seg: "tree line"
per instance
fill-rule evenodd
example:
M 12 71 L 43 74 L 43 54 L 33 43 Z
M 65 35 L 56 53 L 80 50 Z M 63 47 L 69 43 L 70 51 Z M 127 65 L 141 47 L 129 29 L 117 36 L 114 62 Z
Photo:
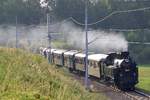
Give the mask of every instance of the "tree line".
M 85 0 L 0 0 L 0 24 L 15 24 L 15 17 L 18 16 L 18 22 L 21 24 L 36 24 L 45 23 L 46 21 L 46 14 L 49 13 L 53 18 L 53 20 L 62 20 L 71 17 L 75 19 L 77 21 L 81 23 L 84 23 L 85 13 Z M 137 31 L 123 32 L 125 35 L 128 41 L 148 42 L 150 41 L 149 30 L 142 30 L 150 27 L 150 9 L 144 9 L 146 10 L 142 10 L 131 12 L 125 12 L 115 13 L 113 14 L 105 20 L 100 23 L 95 24 L 90 26 L 89 27 L 97 29 L 142 29 Z M 134 9 L 145 8 L 150 7 L 150 1 L 148 0 L 87 0 L 88 10 L 88 23 L 90 23 L 95 22 L 104 18 L 110 14 L 114 12 L 125 11 Z M 143 45 L 129 44 L 129 50 L 135 59 L 140 63 L 149 63 L 150 55 L 150 46 L 148 45 Z M 41 7 L 41 1 L 45 2 L 45 7 Z
M 46 19 L 46 13 L 48 13 L 48 12 L 57 19 L 61 20 L 70 17 L 72 17 L 78 21 L 82 23 L 84 23 L 84 19 L 85 13 L 84 15 L 85 7 L 85 0 L 45 0 L 45 2 L 50 6 L 42 8 L 40 2 L 41 0 L 1 0 L 0 3 L 0 15 L 1 13 L 0 19 L 0 23 L 14 23 L 14 20 L 17 15 L 19 19 L 19 22 L 26 24 L 38 24 L 44 22 Z M 90 23 L 95 22 L 103 18 L 111 13 L 115 11 L 124 11 L 134 9 L 142 8 L 146 7 L 150 7 L 150 1 L 148 0 L 87 0 L 88 4 L 88 22 Z M 150 15 L 150 11 L 149 9 L 147 10 L 133 12 L 115 13 L 110 17 L 100 23 L 91 26 L 91 27 L 96 28 L 102 28 L 106 29 L 113 28 L 127 29 L 140 28 L 148 28 L 150 25 L 150 18 L 149 20 Z
M 10 23 L 8 24 L 13 24 L 15 23 L 15 19 L 17 15 L 18 17 L 18 22 L 24 24 L 39 24 L 43 15 L 42 9 L 41 9 L 39 0 L 1 0 L 0 3 L 0 14 L 1 14 L 0 18 L 0 22 L 1 24 L 5 24 Z

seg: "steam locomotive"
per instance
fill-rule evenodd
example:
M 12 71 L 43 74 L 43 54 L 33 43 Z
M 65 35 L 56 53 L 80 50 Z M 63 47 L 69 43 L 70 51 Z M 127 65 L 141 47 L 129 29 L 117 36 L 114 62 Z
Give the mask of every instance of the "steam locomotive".
M 138 82 L 138 69 L 136 65 L 135 61 L 132 60 L 129 54 L 129 52 L 120 52 L 122 53 L 117 53 L 101 54 L 89 53 L 88 56 L 88 71 L 89 75 L 97 78 L 101 81 L 109 82 L 109 83 L 113 84 L 117 87 L 122 90 L 134 90 L 135 86 Z M 40 53 L 47 58 L 50 62 L 60 66 L 64 66 L 68 68 L 71 72 L 74 71 L 80 71 L 85 72 L 85 54 L 80 52 L 76 50 L 64 50 L 56 49 L 40 48 Z

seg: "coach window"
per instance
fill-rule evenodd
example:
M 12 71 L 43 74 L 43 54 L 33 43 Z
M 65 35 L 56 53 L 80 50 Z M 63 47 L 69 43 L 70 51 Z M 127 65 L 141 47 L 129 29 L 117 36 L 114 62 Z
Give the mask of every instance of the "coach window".
M 80 64 L 82 64 L 82 59 L 80 59 Z
M 82 64 L 84 64 L 84 60 L 82 58 Z
M 96 63 L 96 67 L 98 67 L 98 62 L 94 62 Z
M 91 61 L 88 61 L 88 65 L 91 66 Z
M 67 56 L 66 61 L 69 61 L 69 57 L 68 58 Z
M 79 59 L 77 57 L 77 63 L 79 63 Z
M 58 59 L 60 59 L 61 58 L 58 54 Z
M 94 62 L 92 60 L 92 68 L 94 66 Z
M 78 59 L 75 59 L 75 62 L 78 63 Z
M 92 61 L 92 68 L 94 65 L 94 61 Z
M 91 61 L 91 68 L 93 65 L 93 61 Z
M 96 62 L 94 62 L 94 68 L 96 68 Z
M 88 61 L 88 66 L 92 67 L 91 66 L 91 61 Z
M 78 63 L 80 64 L 80 59 L 78 59 Z
M 56 58 L 57 57 L 54 53 L 54 58 Z

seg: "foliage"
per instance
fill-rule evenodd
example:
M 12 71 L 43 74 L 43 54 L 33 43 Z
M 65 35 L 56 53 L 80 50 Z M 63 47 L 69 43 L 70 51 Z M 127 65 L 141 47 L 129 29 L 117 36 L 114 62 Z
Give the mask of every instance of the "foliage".
M 0 23 L 11 23 L 11 24 L 13 23 L 14 25 L 15 21 L 15 17 L 18 16 L 18 22 L 21 24 L 38 24 L 40 21 L 42 14 L 41 8 L 40 5 L 39 0 L 1 0 L 0 3 L 0 9 L 1 7 L 0 12 L 1 16 L 0 17 Z
M 143 43 L 147 43 L 150 42 L 150 36 L 149 32 L 150 32 L 149 30 L 142 30 L 140 31 L 126 32 L 125 35 L 128 41 L 138 42 L 142 43 L 140 44 L 129 44 L 129 50 L 131 54 L 131 55 L 135 60 L 137 63 L 138 64 L 150 64 L 149 60 L 150 58 L 150 45 L 146 44 L 141 44 Z
M 49 6 L 49 10 L 45 7 L 47 9 L 42 9 L 40 5 L 40 0 L 1 0 L 0 3 L 0 12 L 1 14 L 0 19 L 0 23 L 7 23 L 5 22 L 14 23 L 15 21 L 15 16 L 18 16 L 19 20 L 20 23 L 27 24 L 38 24 L 45 19 L 45 12 L 50 11 L 51 14 L 59 19 L 64 19 L 69 17 L 73 17 L 74 18 L 80 22 L 84 23 L 84 22 L 85 0 L 45 0 L 45 2 L 47 2 Z M 89 23 L 94 22 L 98 20 L 103 18 L 109 14 L 115 11 L 121 11 L 146 7 L 150 6 L 150 1 L 135 1 L 117 0 L 87 0 L 88 2 L 88 7 L 89 11 L 88 17 Z M 102 28 L 143 28 L 150 26 L 150 19 L 149 21 L 150 13 L 149 15 L 150 10 L 146 10 L 144 11 L 140 11 L 129 13 L 125 13 L 115 14 L 113 15 L 109 18 L 101 23 L 91 26 L 92 27 L 97 28 L 101 27 Z M 48 11 L 43 11 L 46 10 Z
M 67 74 L 63 72 L 63 70 L 58 69 L 53 65 L 49 65 L 45 59 L 40 56 L 35 54 L 31 54 L 27 52 L 25 52 L 21 50 L 12 49 L 0 48 L 0 99 L 3 100 L 97 100 L 100 98 L 103 100 L 106 98 L 100 94 L 93 94 L 88 92 L 76 81 L 71 78 Z
M 93 0 L 87 0 L 88 2 L 88 21 L 89 23 L 94 22 L 103 18 L 111 13 L 115 11 L 123 11 L 133 9 L 141 8 L 150 6 L 150 1 L 145 1 L 137 2 L 139 1 L 135 1 L 117 0 L 119 1 L 113 0 L 97 0 L 97 2 L 95 3 L 89 2 Z M 119 28 L 123 29 L 132 28 L 144 28 L 150 26 L 150 22 L 149 17 L 150 16 L 149 12 L 150 10 L 144 10 L 146 11 L 141 11 L 126 13 L 117 13 L 113 15 L 106 20 L 98 24 L 91 26 L 92 27 L 99 28 L 99 27 L 107 29 L 110 28 Z M 62 18 L 62 19 L 70 17 L 72 17 L 74 18 L 80 22 L 84 23 L 84 17 L 85 1 L 83 0 L 57 0 L 56 5 L 57 6 L 53 9 L 56 14 L 56 17 Z

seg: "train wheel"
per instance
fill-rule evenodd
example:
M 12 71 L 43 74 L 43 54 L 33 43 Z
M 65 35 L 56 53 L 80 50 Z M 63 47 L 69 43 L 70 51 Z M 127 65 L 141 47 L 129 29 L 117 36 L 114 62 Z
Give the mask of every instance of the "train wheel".
M 118 87 L 120 90 L 127 91 L 131 91 L 135 90 L 135 87 L 133 85 L 121 84 L 123 85 L 119 85 Z

